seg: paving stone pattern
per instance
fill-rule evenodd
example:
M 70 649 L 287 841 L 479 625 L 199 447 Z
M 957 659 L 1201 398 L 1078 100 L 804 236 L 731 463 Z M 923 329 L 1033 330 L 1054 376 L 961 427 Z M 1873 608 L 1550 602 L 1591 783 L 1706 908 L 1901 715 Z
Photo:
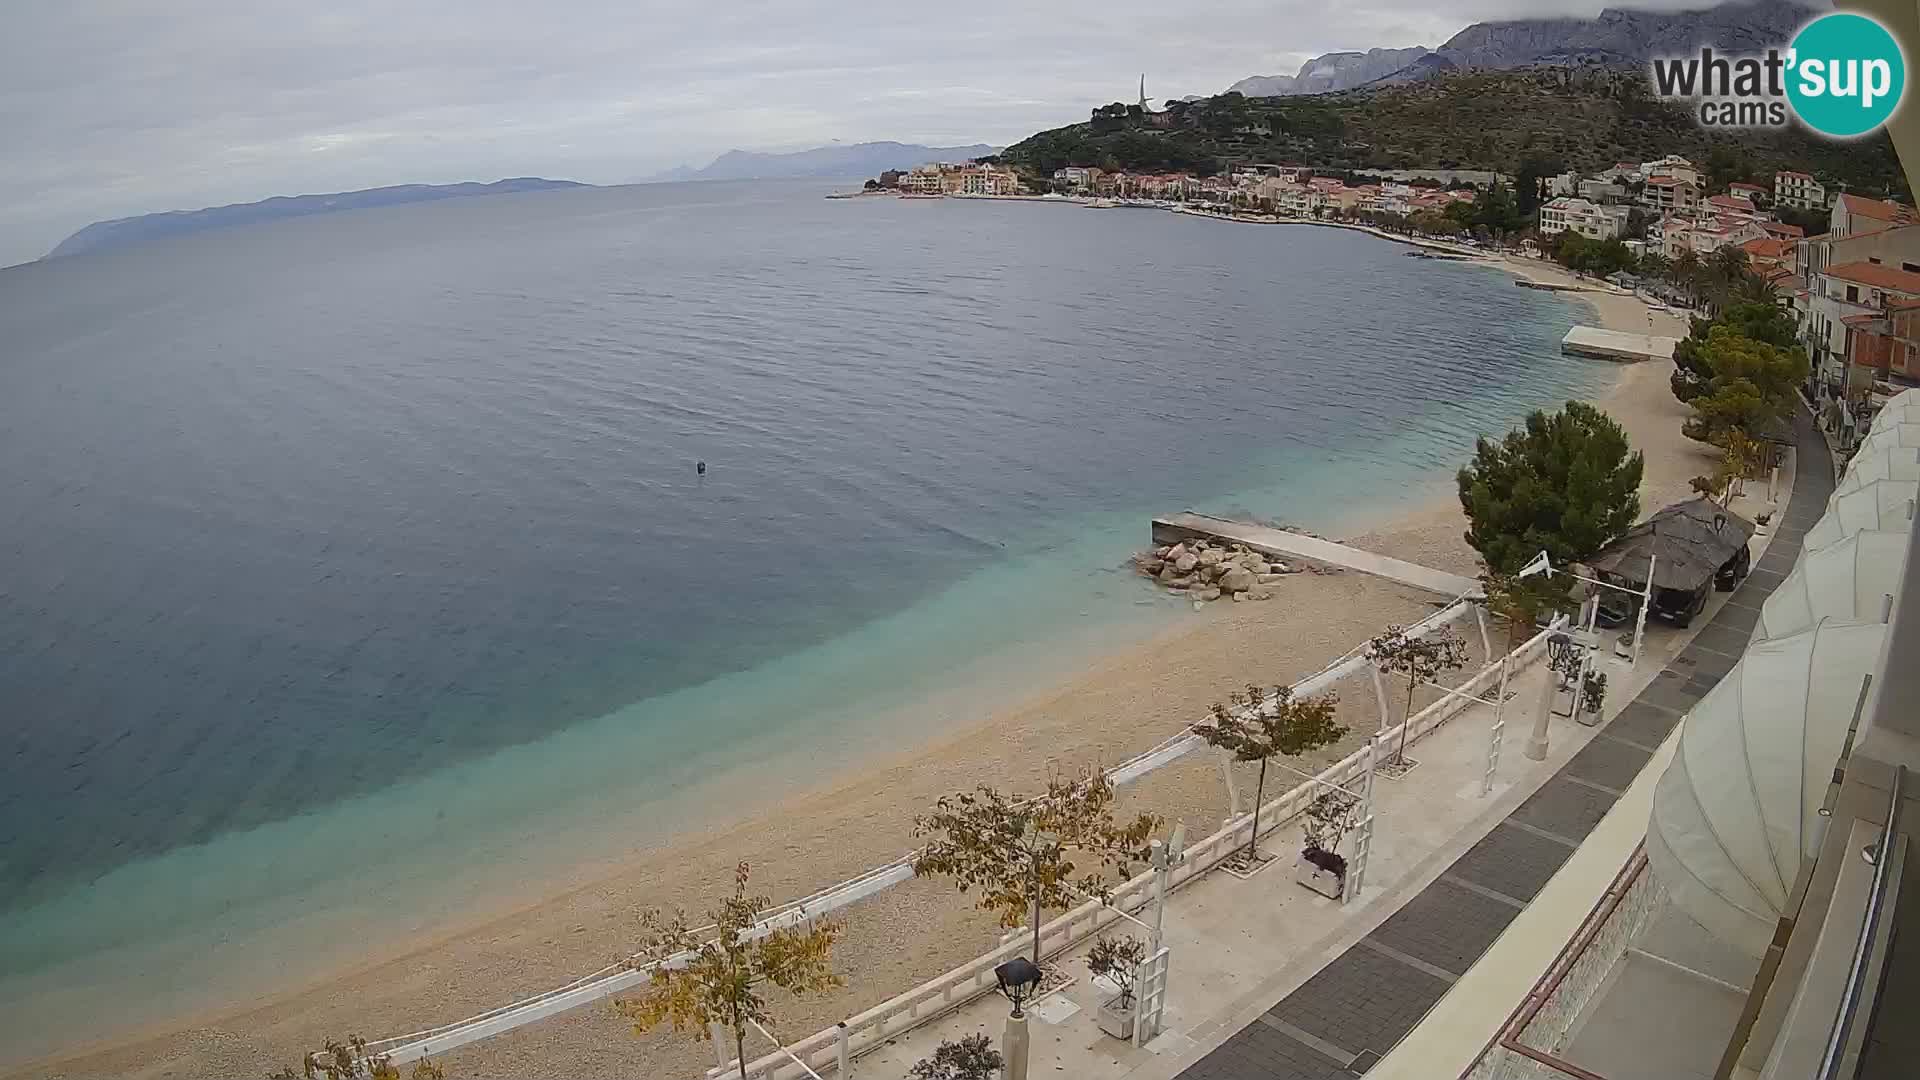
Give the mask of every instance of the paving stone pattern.
M 1320 1080 L 1361 1075 L 1419 1022 L 1451 985 L 1428 969 L 1463 975 L 1519 912 L 1498 897 L 1530 902 L 1635 778 L 1684 713 L 1731 669 L 1758 618 L 1760 606 L 1798 557 L 1805 532 L 1821 517 L 1834 486 L 1828 447 L 1804 414 L 1797 416 L 1797 465 L 1793 491 L 1766 555 L 1738 590 L 1679 656 L 1550 780 L 1438 878 L 1356 946 L 1344 952 L 1288 996 L 1180 1075 L 1188 1080 Z

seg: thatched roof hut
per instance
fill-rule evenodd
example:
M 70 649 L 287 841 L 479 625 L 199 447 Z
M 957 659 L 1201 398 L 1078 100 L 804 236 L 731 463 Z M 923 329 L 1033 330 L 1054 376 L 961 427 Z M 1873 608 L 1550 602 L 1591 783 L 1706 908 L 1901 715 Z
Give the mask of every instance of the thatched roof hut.
M 1654 557 L 1654 587 L 1692 592 L 1711 581 L 1716 572 L 1743 549 L 1755 530 L 1752 523 L 1705 497 L 1670 505 L 1635 526 L 1589 561 L 1589 565 L 1609 579 L 1632 588 L 1644 587 L 1650 557 Z

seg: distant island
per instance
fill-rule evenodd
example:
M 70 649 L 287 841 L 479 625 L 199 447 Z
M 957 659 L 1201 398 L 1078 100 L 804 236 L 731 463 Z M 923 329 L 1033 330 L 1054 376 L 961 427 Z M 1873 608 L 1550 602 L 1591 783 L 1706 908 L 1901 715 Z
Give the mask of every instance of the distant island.
M 996 154 L 999 148 L 982 144 L 942 147 L 883 141 L 821 147 L 790 153 L 766 153 L 730 150 L 702 168 L 678 167 L 647 178 L 646 182 L 681 182 L 686 181 L 868 177 L 890 170 L 904 170 L 933 161 L 965 161 Z
M 327 213 L 428 201 L 519 192 L 590 187 L 579 182 L 525 177 L 499 180 L 491 183 L 467 182 L 441 185 L 407 184 L 336 193 L 273 197 L 259 201 L 193 210 L 176 210 L 97 222 L 82 228 L 59 243 L 45 258 L 51 258 L 130 246 L 168 236 Z

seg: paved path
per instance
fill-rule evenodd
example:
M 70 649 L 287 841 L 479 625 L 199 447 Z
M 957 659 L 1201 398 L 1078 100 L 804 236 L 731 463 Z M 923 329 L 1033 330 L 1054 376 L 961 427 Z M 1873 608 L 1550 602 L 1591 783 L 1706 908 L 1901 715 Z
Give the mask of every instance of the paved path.
M 1805 415 L 1796 416 L 1797 458 L 1791 499 L 1763 558 L 1733 596 L 1654 680 L 1553 777 L 1438 878 L 1367 936 L 1180 1075 L 1187 1080 L 1332 1080 L 1363 1075 L 1405 1035 L 1493 943 L 1519 911 L 1538 893 L 1627 788 L 1684 714 L 1734 666 L 1760 614 L 1760 604 L 1784 578 L 1800 551 L 1804 534 L 1822 515 L 1834 485 L 1828 449 Z
M 1243 522 L 1192 512 L 1184 512 L 1153 520 L 1152 531 L 1155 544 L 1163 544 L 1198 537 L 1242 544 L 1259 553 L 1280 558 L 1300 558 L 1369 574 L 1453 597 L 1479 592 L 1479 581 L 1287 530 Z

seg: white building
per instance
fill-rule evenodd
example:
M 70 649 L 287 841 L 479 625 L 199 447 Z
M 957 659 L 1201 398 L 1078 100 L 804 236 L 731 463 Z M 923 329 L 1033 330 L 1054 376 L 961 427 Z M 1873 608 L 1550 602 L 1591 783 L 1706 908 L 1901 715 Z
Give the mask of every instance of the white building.
M 1676 178 L 1697 186 L 1702 182 L 1698 169 L 1688 159 L 1675 155 L 1668 155 L 1657 160 L 1641 163 L 1639 169 L 1640 175 L 1650 179 L 1663 176 Z
M 1616 238 L 1623 232 L 1627 211 L 1624 207 L 1603 207 L 1584 199 L 1563 196 L 1553 199 L 1541 206 L 1539 232 L 1548 235 L 1570 230 L 1588 238 L 1601 240 Z
M 1697 183 L 1685 177 L 1663 174 L 1654 176 L 1647 180 L 1640 199 L 1647 206 L 1658 213 L 1690 213 L 1699 203 L 1700 191 Z
M 1804 209 L 1819 209 L 1827 206 L 1827 195 L 1825 187 L 1810 174 L 1794 171 L 1778 171 L 1774 178 L 1774 199 L 1776 204 Z

